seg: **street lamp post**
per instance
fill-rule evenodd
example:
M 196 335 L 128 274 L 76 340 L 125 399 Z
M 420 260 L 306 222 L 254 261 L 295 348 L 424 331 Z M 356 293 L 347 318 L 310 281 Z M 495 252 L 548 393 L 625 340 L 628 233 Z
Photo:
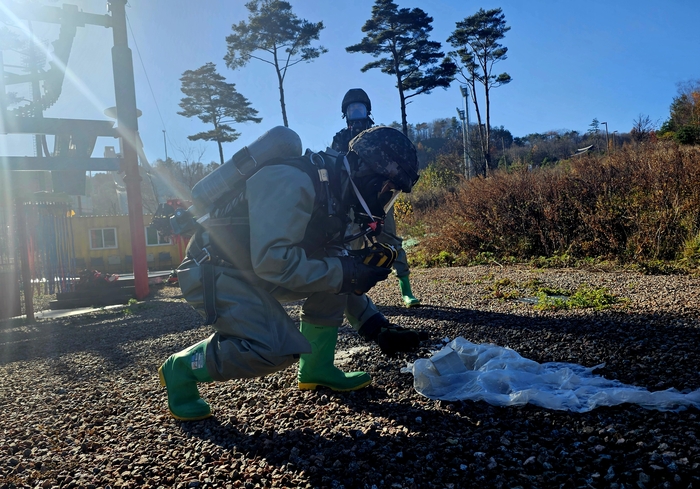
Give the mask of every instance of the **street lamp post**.
M 462 126 L 463 144 L 464 150 L 463 155 L 464 153 L 464 174 L 465 178 L 469 179 L 470 175 L 468 161 L 468 155 L 466 139 L 465 118 L 465 111 L 461 109 L 456 108 L 457 113 Z
M 616 148 L 616 134 L 619 132 L 616 130 L 612 132 L 612 140 L 613 152 Z
M 168 158 L 167 150 L 166 131 L 167 130 L 162 130 L 163 134 L 164 141 L 165 157 L 165 162 L 167 162 Z
M 469 127 L 469 120 L 468 99 L 469 93 L 467 85 L 460 85 L 460 90 L 463 100 L 463 108 L 462 112 L 463 124 L 463 139 L 464 149 L 465 171 L 465 175 L 467 179 L 471 178 L 473 173 L 472 168 L 471 159 L 469 155 L 470 140 Z
M 606 128 L 606 152 L 608 152 L 609 148 L 608 131 L 608 123 L 606 122 L 601 122 L 601 124 L 604 124 Z

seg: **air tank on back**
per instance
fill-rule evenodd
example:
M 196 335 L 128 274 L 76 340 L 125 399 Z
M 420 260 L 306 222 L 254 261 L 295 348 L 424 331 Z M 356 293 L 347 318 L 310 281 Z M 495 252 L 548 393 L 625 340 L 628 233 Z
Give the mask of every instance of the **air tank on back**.
M 295 131 L 283 126 L 275 126 L 262 135 L 252 143 L 236 152 L 231 159 L 195 184 L 191 192 L 193 204 L 196 214 L 200 216 L 209 211 L 211 206 L 221 197 L 258 170 L 259 166 L 270 160 L 278 158 L 298 157 L 302 155 L 302 146 L 301 139 Z

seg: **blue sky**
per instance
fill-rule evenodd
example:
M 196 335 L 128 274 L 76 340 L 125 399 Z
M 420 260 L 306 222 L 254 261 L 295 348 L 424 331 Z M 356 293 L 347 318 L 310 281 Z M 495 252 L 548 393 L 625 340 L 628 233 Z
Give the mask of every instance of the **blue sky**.
M 492 92 L 492 125 L 505 127 L 515 136 L 561 129 L 585 132 L 594 118 L 608 123 L 609 131 L 628 132 L 641 113 L 660 125 L 666 118 L 679 82 L 700 78 L 700 3 L 695 0 L 587 0 L 500 0 L 397 0 L 399 7 L 421 8 L 434 18 L 431 39 L 445 43 L 457 23 L 481 9 L 502 8 L 510 30 L 502 43 L 509 48 L 508 59 L 496 65 L 498 72 L 508 72 L 514 81 Z M 263 123 L 237 125 L 242 138 L 224 146 L 226 157 L 282 121 L 275 72 L 271 66 L 255 61 L 235 72 L 225 67 L 223 60 L 226 49 L 225 38 L 231 31 L 231 24 L 248 19 L 243 0 L 130 0 L 127 10 L 136 81 L 137 104 L 143 113 L 139 120 L 139 129 L 149 161 L 164 157 L 167 143 L 168 156 L 178 159 L 203 153 L 202 162 L 219 160 L 215 143 L 187 141 L 187 136 L 209 128 L 197 120 L 176 115 L 181 97 L 179 78 L 183 72 L 213 61 L 219 70 L 258 111 Z M 335 132 L 343 127 L 339 103 L 348 88 L 363 87 L 372 99 L 374 120 L 380 124 L 400 120 L 400 108 L 394 80 L 375 69 L 363 74 L 359 69 L 373 58 L 367 55 L 346 53 L 345 47 L 361 41 L 361 26 L 370 17 L 373 0 L 290 0 L 298 17 L 326 24 L 319 41 L 330 51 L 311 63 L 290 68 L 285 84 L 289 125 L 300 134 L 304 147 L 319 150 L 329 145 Z M 70 71 L 60 100 L 44 114 L 49 117 L 105 119 L 102 110 L 115 104 L 111 66 L 111 31 L 94 25 L 78 29 L 68 67 Z M 456 108 L 463 105 L 457 81 L 450 88 L 415 97 L 407 110 L 409 123 L 429 122 L 437 118 L 456 116 Z M 0 136 L 0 155 L 33 155 L 33 147 L 29 136 Z M 67 0 L 89 13 L 106 13 L 105 0 Z M 52 41 L 57 37 L 57 26 L 35 22 L 32 29 L 41 40 Z M 99 139 L 93 156 L 102 156 L 103 146 L 115 146 L 114 139 Z M 44 4 L 58 6 L 65 2 L 42 0 Z M 470 105 L 472 121 L 476 118 Z

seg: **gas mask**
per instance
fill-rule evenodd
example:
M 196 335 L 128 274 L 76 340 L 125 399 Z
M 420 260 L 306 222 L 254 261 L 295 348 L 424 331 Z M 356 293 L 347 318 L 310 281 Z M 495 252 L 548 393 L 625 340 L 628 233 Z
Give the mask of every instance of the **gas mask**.
M 345 114 L 347 120 L 347 124 L 353 135 L 354 136 L 367 129 L 372 126 L 373 122 L 369 116 L 366 106 L 362 103 L 355 102 L 348 105 Z
M 355 222 L 364 228 L 360 235 L 373 236 L 379 236 L 385 216 L 390 211 L 401 191 L 387 178 L 361 165 L 360 169 L 356 172 L 354 177 L 350 177 L 351 186 L 356 198 L 357 203 L 354 207 Z M 352 175 L 347 157 L 343 157 L 343 163 L 349 176 Z M 359 237 L 354 235 L 353 239 Z
M 354 181 L 372 215 L 376 219 L 383 220 L 392 207 L 401 190 L 397 190 L 392 182 L 382 175 L 373 174 L 367 176 L 354 178 Z

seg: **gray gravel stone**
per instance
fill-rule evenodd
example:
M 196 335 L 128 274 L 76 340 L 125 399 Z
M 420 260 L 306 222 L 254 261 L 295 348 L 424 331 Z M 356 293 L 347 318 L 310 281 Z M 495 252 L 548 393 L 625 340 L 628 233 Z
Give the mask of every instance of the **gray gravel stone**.
M 190 487 L 429 488 L 462 487 L 507 488 L 700 487 L 700 454 L 698 410 L 657 413 L 630 404 L 578 414 L 546 410 L 531 406 L 504 408 L 483 403 L 430 401 L 414 392 L 411 375 L 401 374 L 400 369 L 456 337 L 506 346 L 537 362 L 564 361 L 590 366 L 605 363 L 600 375 L 654 390 L 672 387 L 686 391 L 700 389 L 700 278 L 692 276 L 647 276 L 634 273 L 587 270 L 535 270 L 524 267 L 495 265 L 463 268 L 412 270 L 412 289 L 424 306 L 408 309 L 402 306 L 395 277 L 373 288 L 371 296 L 390 320 L 407 327 L 425 329 L 433 336 L 415 352 L 386 357 L 376 345 L 363 342 L 349 327 L 342 327 L 338 346 L 344 369 L 367 370 L 373 377 L 372 386 L 356 392 L 298 391 L 293 367 L 263 378 L 201 385 L 200 392 L 213 405 L 214 417 L 200 422 L 178 422 L 168 415 L 165 392 L 158 383 L 157 368 L 167 356 L 211 334 L 173 286 L 154 287 L 147 301 L 125 309 L 21 325 L 14 322 L 0 322 L 0 488 L 71 487 Z M 536 283 L 554 289 L 605 288 L 623 301 L 606 310 L 539 311 L 521 299 L 533 293 L 526 285 Z M 290 304 L 287 309 L 297 318 L 300 304 Z

